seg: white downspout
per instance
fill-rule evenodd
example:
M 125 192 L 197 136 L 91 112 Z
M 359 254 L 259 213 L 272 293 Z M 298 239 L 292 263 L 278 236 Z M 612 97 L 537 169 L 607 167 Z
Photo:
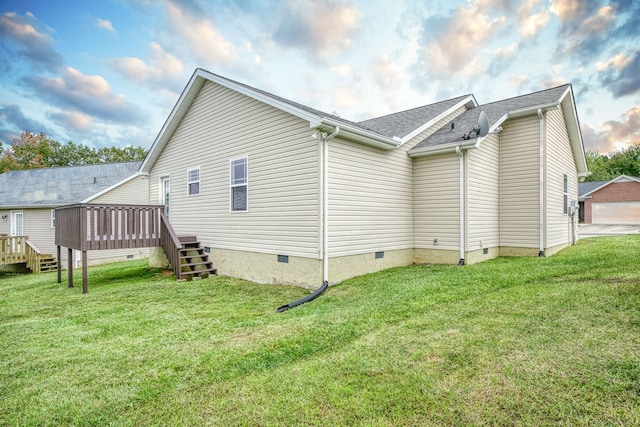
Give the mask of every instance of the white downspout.
M 459 222 L 460 244 L 459 242 L 460 259 L 458 265 L 463 266 L 465 263 L 465 196 L 464 192 L 465 188 L 464 184 L 465 180 L 464 171 L 464 153 L 458 145 L 456 148 L 456 153 L 459 157 L 459 191 L 460 195 L 459 208 L 460 213 L 459 218 Z
M 545 205 L 544 201 L 545 187 L 545 171 L 544 165 L 545 161 L 544 138 L 544 116 L 540 107 L 537 111 L 539 119 L 539 254 L 540 258 L 545 256 L 545 244 L 544 219 Z
M 323 283 L 329 283 L 329 189 L 328 156 L 328 152 L 329 140 L 333 139 L 340 132 L 340 128 L 336 127 L 333 132 L 328 137 L 326 133 L 322 133 L 323 147 Z

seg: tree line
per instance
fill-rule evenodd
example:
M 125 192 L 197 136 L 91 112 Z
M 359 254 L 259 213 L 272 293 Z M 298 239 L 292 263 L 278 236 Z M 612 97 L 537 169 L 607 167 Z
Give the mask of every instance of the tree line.
M 587 151 L 586 157 L 588 168 L 591 174 L 584 181 L 607 181 L 624 174 L 630 176 L 640 177 L 640 142 L 627 148 L 611 152 L 607 154 L 601 154 L 598 152 Z
M 143 161 L 148 151 L 141 147 L 129 146 L 123 148 L 113 147 L 96 148 L 74 143 L 70 141 L 64 145 L 50 138 L 42 132 L 37 134 L 25 130 L 19 138 L 15 138 L 10 146 L 5 150 L 0 142 L 0 174 L 12 170 L 35 169 L 39 168 L 68 166 L 135 161 Z

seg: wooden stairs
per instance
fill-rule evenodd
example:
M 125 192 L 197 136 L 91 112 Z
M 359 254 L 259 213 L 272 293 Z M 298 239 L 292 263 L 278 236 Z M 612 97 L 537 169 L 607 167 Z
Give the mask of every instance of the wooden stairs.
M 41 254 L 39 258 L 39 272 L 44 272 L 57 271 L 57 262 L 55 258 L 50 254 Z
M 197 240 L 197 237 L 193 235 L 182 235 L 178 237 L 182 246 L 179 250 L 179 254 L 181 274 L 182 278 L 189 280 L 189 277 L 200 277 L 217 274 L 217 269 L 213 268 L 212 263 L 209 258 L 204 249 Z

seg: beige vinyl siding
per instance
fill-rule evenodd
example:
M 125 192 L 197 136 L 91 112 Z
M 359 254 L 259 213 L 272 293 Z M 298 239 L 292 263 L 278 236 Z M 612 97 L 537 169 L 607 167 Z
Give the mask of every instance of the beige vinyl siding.
M 319 142 L 311 138 L 309 123 L 289 114 L 208 81 L 203 87 L 150 172 L 151 202 L 159 201 L 160 178 L 169 175 L 171 182 L 170 221 L 178 233 L 195 233 L 203 245 L 226 249 L 308 257 L 319 257 Z M 230 212 L 230 159 L 248 157 L 248 212 Z M 187 170 L 200 167 L 200 195 L 187 197 Z
M 413 243 L 412 222 L 413 205 L 412 160 L 406 153 L 406 149 L 385 150 L 375 149 L 358 144 L 335 139 L 330 141 L 329 154 L 329 251 L 331 257 L 360 254 L 370 252 L 412 248 Z
M 149 181 L 147 176 L 137 176 L 109 191 L 93 199 L 88 203 L 116 204 L 134 204 L 145 205 L 149 204 Z M 156 204 L 156 199 L 152 204 Z
M 574 160 L 565 123 L 563 112 L 560 108 L 546 112 L 546 170 L 547 204 L 546 210 L 547 222 L 547 247 L 553 247 L 558 245 L 571 243 L 571 216 L 564 214 L 564 201 L 563 197 L 564 175 L 568 176 L 568 205 L 573 199 L 577 205 L 578 194 L 577 171 Z
M 537 115 L 507 120 L 503 125 L 503 131 L 500 136 L 500 216 L 501 240 L 500 245 L 504 247 L 518 247 L 535 248 L 539 247 L 539 122 Z
M 460 231 L 459 227 L 460 203 L 459 158 L 455 153 L 415 158 L 414 167 L 415 191 L 414 247 L 418 248 L 442 250 L 458 250 L 460 243 Z M 434 239 L 439 241 L 434 245 Z
M 29 237 L 29 239 L 41 252 L 55 255 L 56 251 L 55 240 L 55 229 L 51 227 L 51 208 L 43 208 L 41 209 L 22 209 L 23 213 L 24 234 Z
M 498 135 L 491 134 L 481 143 L 479 149 L 468 150 L 467 169 L 467 250 L 472 251 L 484 248 L 500 246 L 500 228 L 499 215 L 500 211 L 499 192 L 499 166 L 500 152 Z

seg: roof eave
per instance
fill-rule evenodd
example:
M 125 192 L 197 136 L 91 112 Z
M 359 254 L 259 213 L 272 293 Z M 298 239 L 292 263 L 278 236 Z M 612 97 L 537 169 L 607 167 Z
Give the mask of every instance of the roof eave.
M 469 140 L 464 140 L 459 142 L 444 144 L 432 147 L 426 147 L 418 149 L 413 149 L 408 152 L 409 157 L 421 157 L 440 154 L 452 153 L 456 151 L 456 149 L 466 150 L 478 147 L 479 141 L 478 139 L 473 139 Z
M 392 138 L 391 138 L 380 135 L 330 118 L 324 117 L 316 122 L 310 122 L 311 127 L 315 129 L 332 130 L 339 126 L 340 129 L 339 138 L 348 140 L 377 148 L 385 149 L 388 150 L 396 148 L 401 144 Z

